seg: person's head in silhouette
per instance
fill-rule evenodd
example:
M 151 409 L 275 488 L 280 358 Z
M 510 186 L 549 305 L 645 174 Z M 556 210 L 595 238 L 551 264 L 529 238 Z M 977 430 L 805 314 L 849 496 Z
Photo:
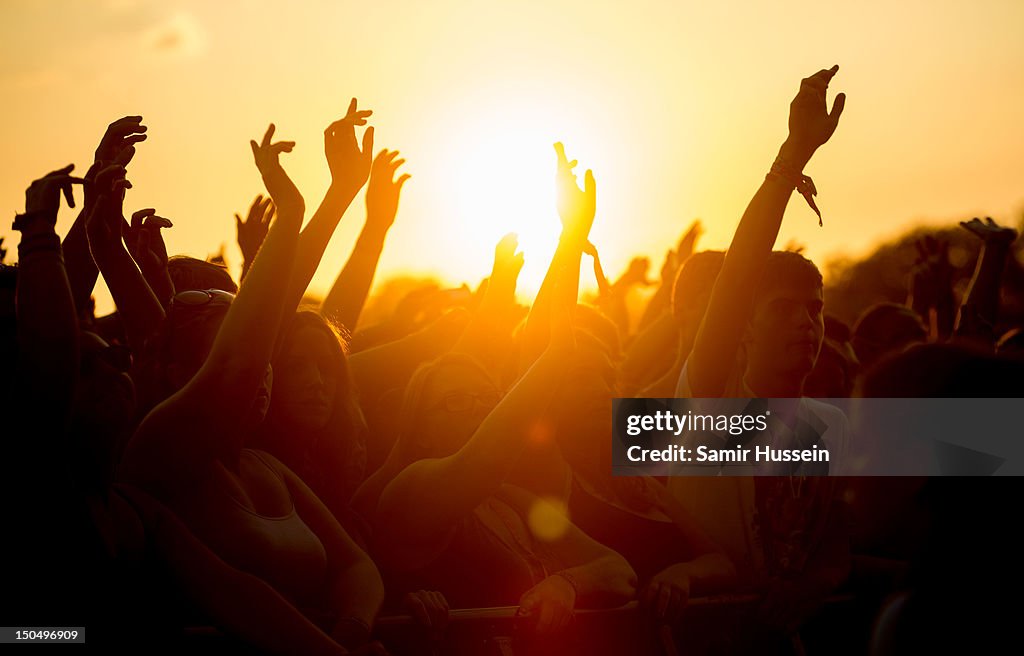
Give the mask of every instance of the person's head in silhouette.
M 466 443 L 501 398 L 500 391 L 490 375 L 475 358 L 456 353 L 450 353 L 419 369 L 409 381 L 402 408 L 400 441 L 413 445 L 420 457 L 442 457 L 456 452 Z
M 908 307 L 894 303 L 879 303 L 865 310 L 855 323 L 851 341 L 859 362 L 868 368 L 887 354 L 901 351 L 911 345 L 925 341 L 927 332 L 919 315 Z
M 686 343 L 691 344 L 705 312 L 715 280 L 721 269 L 725 254 L 724 251 L 714 251 L 708 250 L 696 253 L 690 256 L 679 269 L 673 282 L 671 306 L 673 317 L 682 337 Z
M 741 357 L 745 364 L 745 381 L 755 393 L 764 395 L 797 394 L 816 363 L 824 335 L 823 284 L 821 273 L 812 262 L 798 253 L 786 251 L 771 252 L 762 272 L 760 285 L 755 291 L 753 310 L 743 335 Z
M 165 321 L 147 349 L 144 366 L 145 408 L 151 408 L 187 385 L 202 366 L 210 352 L 219 329 L 235 296 L 221 289 L 180 291 L 175 295 L 167 309 Z M 272 373 L 269 365 L 251 410 L 251 420 L 254 425 L 262 421 L 269 407 Z
M 362 481 L 365 470 L 365 441 L 366 423 L 358 404 L 357 395 L 340 335 L 317 311 L 302 310 L 297 312 L 285 329 L 273 359 L 273 392 L 269 411 L 260 438 L 267 450 L 280 458 L 301 476 L 326 502 L 338 497 L 315 488 L 330 484 L 346 500 Z
M 238 292 L 238 286 L 231 277 L 224 265 L 183 255 L 177 255 L 169 258 L 167 265 L 168 273 L 176 291 L 217 289 L 235 294 Z

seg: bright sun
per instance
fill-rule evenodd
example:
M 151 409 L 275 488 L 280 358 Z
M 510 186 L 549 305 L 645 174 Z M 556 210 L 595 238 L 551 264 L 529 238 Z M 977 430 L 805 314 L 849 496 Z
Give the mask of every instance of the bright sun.
M 555 207 L 554 187 L 555 155 L 552 141 L 528 126 L 515 130 L 483 130 L 462 140 L 462 148 L 452 160 L 450 170 L 450 196 L 458 231 L 475 248 L 485 244 L 488 258 L 493 254 L 493 247 L 503 235 L 512 232 L 516 233 L 527 263 L 520 277 L 520 290 L 536 290 L 559 237 L 560 224 Z

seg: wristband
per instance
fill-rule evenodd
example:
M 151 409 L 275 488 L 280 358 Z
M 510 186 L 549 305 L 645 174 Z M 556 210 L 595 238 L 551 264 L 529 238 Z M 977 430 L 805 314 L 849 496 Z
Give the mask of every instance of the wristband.
M 574 597 L 578 600 L 580 595 L 578 583 L 573 576 L 566 571 L 563 570 L 555 573 L 551 576 L 556 576 L 562 578 L 569 583 L 574 592 Z
M 49 233 L 30 235 L 22 238 L 18 245 L 19 257 L 22 258 L 32 253 L 40 251 L 51 251 L 61 253 L 61 244 L 59 236 L 55 233 L 51 232 Z
M 817 215 L 819 219 L 819 226 L 824 226 L 821 213 L 814 201 L 813 196 L 817 195 L 817 190 L 811 178 L 790 166 L 780 154 L 775 160 L 770 170 L 766 176 L 766 179 L 774 177 L 801 194 L 809 206 Z
M 47 212 L 36 211 L 20 214 L 16 214 L 12 225 L 12 229 L 18 231 L 23 231 L 31 221 L 47 218 Z

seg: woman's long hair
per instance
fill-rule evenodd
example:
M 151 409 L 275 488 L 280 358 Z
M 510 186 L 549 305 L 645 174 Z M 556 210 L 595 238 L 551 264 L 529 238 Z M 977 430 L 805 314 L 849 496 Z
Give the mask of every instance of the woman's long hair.
M 257 431 L 253 444 L 265 449 L 279 458 L 290 468 L 333 510 L 337 511 L 347 504 L 353 492 L 362 482 L 365 475 L 366 454 L 364 426 L 355 384 L 348 366 L 345 342 L 337 329 L 316 311 L 299 309 L 285 326 L 275 352 L 271 367 L 278 369 L 282 357 L 301 331 L 308 328 L 320 331 L 328 335 L 332 350 L 329 361 L 320 364 L 333 369 L 336 385 L 329 418 L 321 429 L 299 431 L 294 429 L 283 415 L 280 403 L 275 403 L 276 396 L 271 389 L 271 402 L 266 418 Z M 340 464 L 341 471 L 333 470 L 333 464 Z

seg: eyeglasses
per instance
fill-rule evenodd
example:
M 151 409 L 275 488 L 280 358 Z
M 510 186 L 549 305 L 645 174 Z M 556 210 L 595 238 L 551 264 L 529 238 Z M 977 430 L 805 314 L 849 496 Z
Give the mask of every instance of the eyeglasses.
M 440 401 L 429 408 L 430 410 L 443 407 L 446 411 L 454 413 L 463 413 L 471 411 L 478 406 L 488 409 L 495 407 L 501 399 L 500 395 L 496 392 L 484 392 L 476 394 L 458 392 L 454 392 L 447 395 Z
M 209 304 L 215 300 L 221 303 L 229 304 L 234 300 L 235 295 L 226 291 L 214 289 L 206 290 L 185 290 L 174 295 L 171 301 L 172 305 L 195 307 L 203 306 Z

